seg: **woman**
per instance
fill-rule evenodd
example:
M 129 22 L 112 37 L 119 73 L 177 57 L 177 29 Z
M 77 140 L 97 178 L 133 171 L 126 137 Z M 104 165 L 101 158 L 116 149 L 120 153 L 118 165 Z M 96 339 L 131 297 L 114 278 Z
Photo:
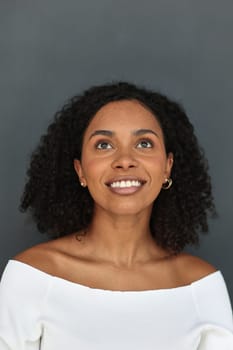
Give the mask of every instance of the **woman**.
M 21 203 L 21 211 L 29 209 L 40 231 L 48 233 L 52 240 L 33 247 L 21 253 L 9 261 L 2 276 L 0 302 L 0 350 L 48 350 L 77 349 L 86 350 L 125 349 L 196 350 L 233 349 L 233 325 L 230 301 L 222 274 L 208 263 L 183 251 L 187 244 L 198 244 L 198 230 L 208 231 L 207 214 L 214 211 L 210 180 L 207 171 L 207 165 L 187 117 L 181 106 L 160 94 L 122 82 L 116 84 L 93 87 L 80 96 L 75 97 L 58 113 L 32 156 L 28 177 Z

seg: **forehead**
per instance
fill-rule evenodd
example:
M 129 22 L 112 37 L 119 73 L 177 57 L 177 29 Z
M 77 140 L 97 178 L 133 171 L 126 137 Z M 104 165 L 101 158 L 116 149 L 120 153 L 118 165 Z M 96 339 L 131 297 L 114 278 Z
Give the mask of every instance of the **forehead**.
M 153 129 L 158 132 L 162 134 L 162 131 L 159 123 L 157 119 L 153 113 L 136 100 L 124 100 L 118 101 L 111 102 L 103 106 L 95 115 L 91 121 L 85 133 L 93 132 L 91 131 L 100 129 L 117 130 L 133 130 L 143 128 L 149 129 L 147 128 Z

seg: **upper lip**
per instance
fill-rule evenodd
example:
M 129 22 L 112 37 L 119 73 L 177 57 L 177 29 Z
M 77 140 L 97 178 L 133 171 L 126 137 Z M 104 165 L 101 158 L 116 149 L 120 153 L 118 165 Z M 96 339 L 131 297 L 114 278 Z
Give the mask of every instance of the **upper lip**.
M 138 181 L 143 184 L 146 183 L 146 180 L 141 178 L 142 177 L 132 176 L 116 176 L 118 177 L 110 178 L 112 179 L 106 181 L 105 184 L 106 185 L 108 186 L 113 183 L 119 181 Z

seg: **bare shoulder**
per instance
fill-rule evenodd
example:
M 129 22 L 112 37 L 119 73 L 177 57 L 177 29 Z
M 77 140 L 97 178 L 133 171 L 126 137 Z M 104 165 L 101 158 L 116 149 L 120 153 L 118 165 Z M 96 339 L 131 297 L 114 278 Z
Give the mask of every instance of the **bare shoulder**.
M 211 264 L 205 260 L 197 256 L 182 252 L 177 260 L 177 269 L 184 280 L 187 284 L 189 284 L 200 279 L 205 277 L 217 271 L 216 267 Z
M 74 253 L 73 235 L 68 235 L 63 237 L 62 237 L 43 243 L 34 246 L 16 255 L 13 259 L 23 263 L 27 264 L 44 272 L 53 275 L 59 275 L 63 273 L 64 267 L 68 261 L 71 261 L 74 257 L 76 250 L 77 252 L 77 258 L 80 253 L 77 248 L 77 245 Z
M 31 266 L 40 270 L 47 273 L 53 273 L 55 261 L 56 261 L 56 251 L 54 248 L 53 240 L 48 242 L 42 243 L 34 246 L 22 252 L 13 257 L 13 260 L 15 260 Z

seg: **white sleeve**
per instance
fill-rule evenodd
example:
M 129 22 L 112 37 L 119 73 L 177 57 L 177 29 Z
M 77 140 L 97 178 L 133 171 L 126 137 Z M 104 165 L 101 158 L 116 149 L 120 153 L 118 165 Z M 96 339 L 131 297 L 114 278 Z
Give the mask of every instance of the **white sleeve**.
M 233 350 L 233 321 L 231 304 L 226 285 L 223 277 L 220 271 L 218 271 L 210 275 L 201 282 L 203 283 L 193 283 L 193 291 L 197 309 L 199 316 L 199 323 L 201 338 L 198 350 Z
M 9 261 L 3 273 L 0 285 L 0 350 L 40 350 L 40 341 L 43 330 L 43 325 L 41 317 L 42 311 L 48 288 L 48 281 L 46 278 L 38 280 L 38 276 L 36 276 L 33 269 L 22 269 L 17 261 Z

